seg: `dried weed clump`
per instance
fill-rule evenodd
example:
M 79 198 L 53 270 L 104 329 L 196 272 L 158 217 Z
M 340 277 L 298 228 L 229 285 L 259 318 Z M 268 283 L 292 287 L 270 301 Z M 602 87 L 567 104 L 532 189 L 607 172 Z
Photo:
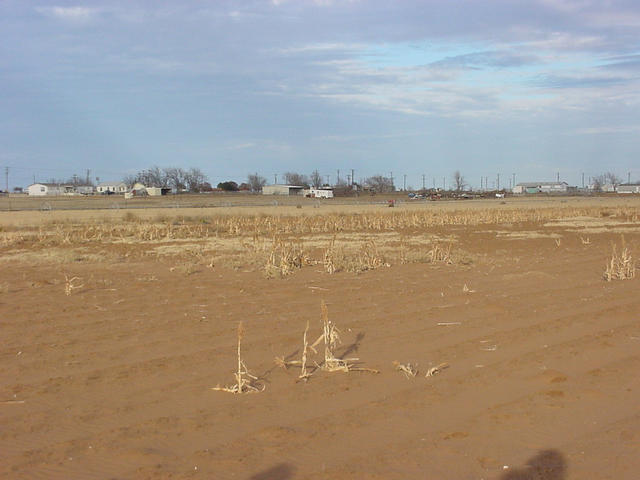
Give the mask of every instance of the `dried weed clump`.
M 620 253 L 618 254 L 616 245 L 612 244 L 612 254 L 611 258 L 606 266 L 603 276 L 606 281 L 617 280 L 624 280 L 633 279 L 635 276 L 636 265 L 628 248 L 625 243 L 624 238 L 622 238 L 622 248 Z
M 273 244 L 265 265 L 264 269 L 266 277 L 273 277 L 278 275 L 283 277 L 290 274 L 306 265 L 312 265 L 316 263 L 304 248 L 302 242 L 286 242 L 281 239 L 277 238 L 273 240 Z
M 452 264 L 453 262 L 451 255 L 452 244 L 448 243 L 446 246 L 442 246 L 439 242 L 435 242 L 432 246 L 427 255 L 430 263 L 435 263 Z
M 344 248 L 337 248 L 335 245 L 335 235 L 329 245 L 324 251 L 322 263 L 325 271 L 330 274 L 342 271 L 355 273 L 359 273 L 370 270 L 374 270 L 383 267 L 389 267 L 390 265 L 386 260 L 384 255 L 380 252 L 373 238 L 361 243 L 357 251 L 348 251 Z

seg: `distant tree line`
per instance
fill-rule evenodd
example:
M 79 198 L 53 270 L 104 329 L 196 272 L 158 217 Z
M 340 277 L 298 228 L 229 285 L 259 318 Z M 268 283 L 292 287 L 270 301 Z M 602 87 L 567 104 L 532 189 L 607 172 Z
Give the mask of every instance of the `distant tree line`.
M 199 168 L 191 168 L 187 170 L 175 167 L 161 168 L 156 166 L 145 170 L 140 171 L 134 175 L 128 175 L 123 178 L 123 182 L 130 187 L 137 183 L 152 187 L 170 188 L 177 192 L 181 192 L 186 191 L 194 193 L 211 191 L 212 189 L 207 177 Z

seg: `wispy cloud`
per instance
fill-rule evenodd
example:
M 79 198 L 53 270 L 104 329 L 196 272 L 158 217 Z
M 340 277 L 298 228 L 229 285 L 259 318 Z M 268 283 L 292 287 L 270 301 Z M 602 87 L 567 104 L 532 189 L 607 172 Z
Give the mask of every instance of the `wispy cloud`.
M 97 15 L 98 15 L 101 9 L 82 6 L 73 6 L 69 7 L 63 6 L 52 6 L 50 7 L 36 7 L 36 11 L 42 14 L 59 19 L 64 21 L 80 23 L 89 21 Z

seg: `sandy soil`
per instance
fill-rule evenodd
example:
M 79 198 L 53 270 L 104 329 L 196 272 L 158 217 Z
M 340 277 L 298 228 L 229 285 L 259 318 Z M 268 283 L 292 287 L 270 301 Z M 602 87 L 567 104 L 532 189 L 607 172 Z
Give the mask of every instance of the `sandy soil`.
M 186 478 L 275 480 L 296 479 L 636 479 L 640 470 L 640 300 L 638 279 L 604 282 L 602 275 L 614 242 L 620 243 L 620 225 L 600 225 L 586 237 L 579 230 L 594 222 L 564 222 L 442 227 L 429 233 L 457 238 L 455 246 L 474 260 L 451 265 L 420 263 L 398 264 L 362 273 L 326 274 L 318 265 L 305 267 L 285 278 L 267 278 L 251 269 L 200 266 L 189 271 L 178 270 L 172 257 L 127 257 L 121 245 L 99 246 L 112 256 L 66 262 L 23 260 L 4 251 L 0 282 L 0 479 L 182 479 Z M 330 373 L 316 370 L 307 382 L 298 381 L 298 369 L 276 367 L 274 357 L 299 358 L 306 321 L 314 341 L 321 332 L 320 303 L 324 300 L 341 334 L 340 357 L 357 357 L 361 365 L 381 372 Z M 237 325 L 244 322 L 243 360 L 265 388 L 261 393 L 237 395 L 210 389 L 234 383 Z M 630 224 L 624 238 L 636 259 L 640 253 L 640 231 Z M 418 364 L 418 376 L 408 379 L 393 367 L 393 362 Z M 430 367 L 446 362 L 450 366 L 432 377 L 424 377 Z M 65 295 L 65 274 L 79 287 Z

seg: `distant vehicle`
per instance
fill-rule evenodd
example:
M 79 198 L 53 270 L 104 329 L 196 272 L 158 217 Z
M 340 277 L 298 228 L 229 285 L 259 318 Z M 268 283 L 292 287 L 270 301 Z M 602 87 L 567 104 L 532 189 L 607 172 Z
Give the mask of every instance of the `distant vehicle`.
M 504 198 L 505 196 L 505 194 L 503 193 L 497 193 L 495 194 L 496 198 Z

